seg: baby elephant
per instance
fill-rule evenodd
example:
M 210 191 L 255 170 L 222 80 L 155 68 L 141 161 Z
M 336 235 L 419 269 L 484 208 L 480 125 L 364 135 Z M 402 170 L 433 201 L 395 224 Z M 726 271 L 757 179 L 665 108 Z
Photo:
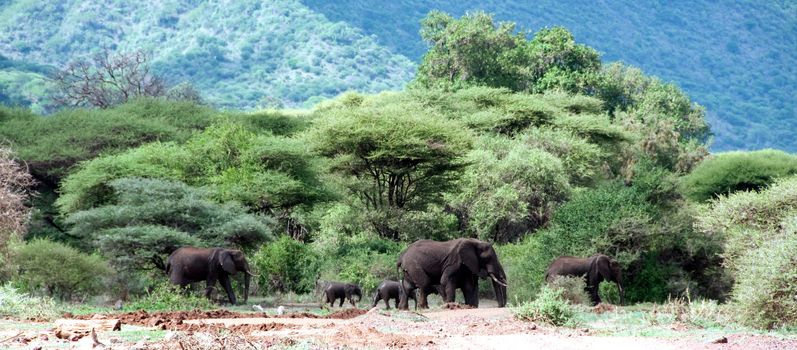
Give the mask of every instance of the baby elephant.
M 385 280 L 380 283 L 374 295 L 373 303 L 372 307 L 376 307 L 380 300 L 384 300 L 385 306 L 386 304 L 386 309 L 390 309 L 389 302 L 390 299 L 395 299 L 395 307 L 398 308 L 400 288 L 400 283 L 395 281 L 389 280 Z M 408 298 L 415 301 L 415 305 L 417 310 L 417 300 L 414 291 L 408 295 Z
M 341 308 L 345 299 L 349 300 L 352 306 L 356 307 L 354 296 L 357 296 L 357 301 L 360 301 L 362 297 L 362 293 L 360 288 L 358 285 L 350 283 L 330 282 L 324 290 L 325 302 L 330 304 L 330 307 L 334 307 L 334 303 L 336 299 L 340 299 L 339 305 Z

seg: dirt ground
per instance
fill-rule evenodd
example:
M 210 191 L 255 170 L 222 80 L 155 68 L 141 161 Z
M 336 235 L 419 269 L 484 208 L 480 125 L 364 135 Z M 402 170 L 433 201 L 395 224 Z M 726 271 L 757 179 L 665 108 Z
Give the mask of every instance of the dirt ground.
M 224 311 L 204 311 L 148 313 L 143 311 L 121 314 L 80 316 L 79 319 L 117 318 L 122 321 L 122 332 L 102 332 L 97 334 L 96 341 L 89 336 L 76 340 L 57 339 L 45 324 L 0 332 L 0 348 L 154 349 L 249 349 L 280 348 L 459 349 L 510 349 L 515 348 L 570 349 L 797 349 L 797 339 L 782 339 L 769 335 L 732 334 L 725 336 L 726 343 L 712 343 L 723 338 L 704 339 L 685 333 L 683 337 L 666 338 L 646 337 L 623 337 L 602 335 L 591 329 L 554 328 L 514 319 L 509 309 L 501 308 L 483 308 L 475 309 L 443 308 L 422 313 L 389 311 L 377 308 L 370 310 L 346 309 L 323 316 L 306 313 L 294 313 L 280 316 Z M 126 328 L 135 330 L 122 337 Z

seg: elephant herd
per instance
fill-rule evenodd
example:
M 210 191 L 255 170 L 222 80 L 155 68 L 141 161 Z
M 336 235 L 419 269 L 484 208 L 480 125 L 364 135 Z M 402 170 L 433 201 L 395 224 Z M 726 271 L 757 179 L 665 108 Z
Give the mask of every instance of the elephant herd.
M 400 281 L 385 280 L 376 289 L 373 300 L 373 307 L 382 299 L 389 309 L 389 299 L 394 299 L 396 308 L 405 310 L 409 308 L 409 300 L 413 299 L 416 308 L 428 308 L 427 295 L 439 294 L 445 302 L 454 302 L 456 290 L 459 289 L 464 297 L 465 304 L 475 307 L 479 306 L 479 279 L 490 281 L 498 306 L 503 308 L 507 302 L 507 276 L 491 243 L 470 238 L 461 238 L 443 242 L 428 240 L 420 240 L 413 243 L 399 255 L 396 266 Z M 154 264 L 165 272 L 170 282 L 184 287 L 191 283 L 207 281 L 205 294 L 208 298 L 217 281 L 221 283 L 232 305 L 237 302 L 230 283 L 230 276 L 240 272 L 244 273 L 244 304 L 247 300 L 250 279 L 253 275 L 242 251 L 218 248 L 203 248 L 183 247 L 172 252 L 165 264 L 157 257 L 153 258 Z M 587 290 L 594 305 L 600 302 L 597 285 L 604 280 L 618 284 L 622 304 L 624 300 L 621 269 L 617 261 L 603 254 L 596 254 L 588 258 L 564 256 L 556 259 L 550 264 L 545 274 L 546 281 L 550 282 L 557 276 L 572 276 L 585 278 Z M 323 301 L 331 306 L 339 299 L 339 307 L 347 300 L 355 307 L 355 300 L 362 300 L 362 290 L 358 285 L 350 283 L 329 282 L 323 290 Z

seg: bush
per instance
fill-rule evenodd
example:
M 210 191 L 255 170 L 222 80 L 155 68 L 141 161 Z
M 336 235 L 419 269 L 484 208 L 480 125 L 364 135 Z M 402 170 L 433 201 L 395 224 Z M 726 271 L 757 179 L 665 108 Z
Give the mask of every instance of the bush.
M 136 311 L 140 310 L 153 311 L 173 311 L 184 310 L 207 309 L 217 308 L 210 300 L 200 295 L 188 293 L 182 290 L 180 286 L 170 284 L 167 282 L 163 282 L 156 285 L 152 290 L 142 297 L 135 299 L 131 302 L 124 305 L 123 311 Z
M 514 241 L 546 224 L 556 206 L 567 198 L 570 192 L 570 186 L 560 160 L 549 153 L 541 150 L 530 148 L 522 142 L 501 137 L 483 137 L 478 148 L 469 153 L 465 160 L 470 164 L 462 177 L 463 189 L 455 200 L 455 205 L 468 220 L 469 230 L 483 240 L 498 242 Z
M 253 258 L 254 264 L 261 273 L 260 280 L 260 285 L 270 292 L 294 292 L 298 294 L 309 293 L 313 291 L 319 270 L 319 263 L 317 255 L 310 246 L 286 236 L 282 236 L 275 242 L 262 246 Z
M 104 280 L 112 275 L 113 271 L 108 264 L 98 255 L 90 255 L 84 254 L 71 247 L 58 243 L 46 240 L 34 240 L 20 247 L 18 252 L 20 269 L 19 281 L 28 291 L 34 293 L 43 289 L 48 296 L 58 297 L 62 300 L 81 299 L 101 293 L 104 289 Z
M 576 305 L 591 305 L 591 300 L 585 289 L 586 285 L 585 279 L 581 277 L 556 276 L 554 280 L 549 284 L 550 288 L 558 289 L 562 298 L 571 304 Z M 606 282 L 601 285 L 607 284 Z
M 509 285 L 507 289 L 508 296 L 507 300 L 513 300 L 517 302 L 525 302 L 532 301 L 544 283 L 544 274 L 551 260 L 549 258 L 540 242 L 535 237 L 530 235 L 522 241 L 515 244 L 510 244 L 496 245 L 495 248 L 502 265 L 505 271 Z
M 795 263 L 795 251 L 797 251 L 797 176 L 777 182 L 767 189 L 760 192 L 738 192 L 727 196 L 720 196 L 698 219 L 699 226 L 706 234 L 719 235 L 726 238 L 724 257 L 728 270 L 735 281 L 732 293 L 732 299 L 740 321 L 751 326 L 763 328 L 792 327 L 797 325 L 797 270 Z
M 529 302 L 525 302 L 513 308 L 512 311 L 516 318 L 527 321 L 546 323 L 556 326 L 565 326 L 572 327 L 576 325 L 575 314 L 575 310 L 562 295 L 562 290 L 548 287 L 543 287 L 538 294 L 536 300 Z
M 726 195 L 740 191 L 759 190 L 773 183 L 779 178 L 797 174 L 797 156 L 786 153 L 782 151 L 770 149 L 751 152 L 733 152 L 721 153 L 704 161 L 690 174 L 684 178 L 682 185 L 687 196 L 696 201 L 705 201 L 715 198 L 719 195 Z
M 57 309 L 55 301 L 48 297 L 34 297 L 21 292 L 10 284 L 0 285 L 0 317 L 10 317 L 24 319 L 34 319 L 38 320 L 43 319 L 54 319 L 61 316 Z

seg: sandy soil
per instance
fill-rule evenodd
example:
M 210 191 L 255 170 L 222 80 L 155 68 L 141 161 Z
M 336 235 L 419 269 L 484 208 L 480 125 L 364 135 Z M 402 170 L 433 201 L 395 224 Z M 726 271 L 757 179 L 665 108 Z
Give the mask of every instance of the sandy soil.
M 110 315 L 89 315 L 80 318 L 119 317 L 125 326 L 135 325 L 167 331 L 165 339 L 150 342 L 143 340 L 132 342 L 114 338 L 113 332 L 101 333 L 97 340 L 104 345 L 97 345 L 89 338 L 70 343 L 47 335 L 45 331 L 30 331 L 19 337 L 0 343 L 0 347 L 29 348 L 54 346 L 83 348 L 158 349 L 192 348 L 197 349 L 219 348 L 223 343 L 225 348 L 265 348 L 275 345 L 289 346 L 301 343 L 312 348 L 435 349 L 511 349 L 515 348 L 570 349 L 797 349 L 797 340 L 760 335 L 728 335 L 727 343 L 715 344 L 709 339 L 695 339 L 686 335 L 680 339 L 643 337 L 614 337 L 598 335 L 587 329 L 556 329 L 514 319 L 508 309 L 490 308 L 468 309 L 443 309 L 423 313 L 387 311 L 380 309 L 346 309 L 323 317 L 305 313 L 292 314 L 281 316 L 223 311 L 154 313 L 140 312 Z

